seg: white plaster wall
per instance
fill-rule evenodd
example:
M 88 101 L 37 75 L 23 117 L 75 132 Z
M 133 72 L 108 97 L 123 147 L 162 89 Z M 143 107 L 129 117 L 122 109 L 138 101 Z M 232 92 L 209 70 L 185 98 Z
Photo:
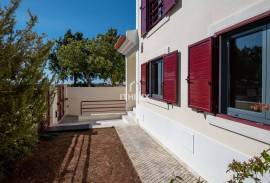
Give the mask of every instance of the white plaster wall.
M 68 99 L 65 101 L 66 110 L 66 114 L 64 115 L 80 115 L 80 103 L 81 101 L 102 100 L 124 100 L 125 91 L 125 87 L 67 87 L 66 90 L 66 96 L 64 96 Z
M 136 107 L 136 111 L 140 126 L 144 129 L 177 158 L 185 163 L 188 168 L 197 173 L 211 183 L 217 183 L 224 182 L 229 179 L 229 175 L 226 172 L 229 163 L 234 159 L 242 161 L 246 160 L 252 156 L 256 155 L 269 146 L 266 145 L 240 135 L 212 126 L 195 114 L 190 113 L 189 116 L 179 117 L 172 117 L 169 115 L 173 112 L 168 110 L 168 114 L 164 114 L 163 109 L 158 107 L 155 109 L 152 108 L 152 104 L 146 103 L 142 104 L 142 102 Z M 198 128 L 193 127 L 186 124 L 189 123 L 194 124 L 196 121 Z M 264 179 L 266 183 L 270 182 L 270 174 L 269 177 Z M 174 110 L 174 113 L 180 113 Z M 227 140 L 227 144 L 223 142 Z M 209 133 L 211 130 L 211 136 Z
M 137 61 L 139 65 L 155 57 L 170 51 L 179 50 L 181 57 L 180 61 L 181 67 L 180 74 L 181 84 L 179 93 L 181 101 L 181 107 L 168 107 L 165 103 L 153 101 L 150 99 L 138 98 L 137 110 L 137 115 L 140 125 L 156 138 L 162 144 L 194 170 L 210 182 L 218 183 L 227 181 L 226 172 L 227 166 L 234 158 L 242 160 L 252 156 L 257 155 L 264 149 L 269 148 L 269 145 L 258 141 L 211 125 L 208 120 L 209 118 L 203 114 L 197 113 L 188 108 L 188 92 L 186 79 L 188 74 L 188 45 L 199 41 L 220 30 L 270 9 L 270 0 L 183 0 L 179 0 L 178 4 L 172 11 L 169 17 L 155 27 L 153 31 L 143 39 L 140 36 L 139 45 L 143 44 L 143 53 L 139 50 Z M 140 30 L 140 0 L 137 0 L 137 18 L 138 30 Z M 221 119 L 217 117 L 212 117 L 211 120 L 216 120 L 217 124 Z M 140 79 L 140 72 L 138 69 L 136 77 Z
M 127 90 L 126 88 L 127 98 L 127 110 L 132 110 L 133 106 L 134 108 L 136 104 L 136 69 L 136 53 L 131 54 L 133 55 L 128 56 L 127 61 L 126 59 L 127 69 L 126 84 Z

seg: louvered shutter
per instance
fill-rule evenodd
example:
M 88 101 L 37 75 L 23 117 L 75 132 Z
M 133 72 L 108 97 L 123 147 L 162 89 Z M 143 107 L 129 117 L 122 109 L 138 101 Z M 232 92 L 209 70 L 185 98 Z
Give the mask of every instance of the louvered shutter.
M 163 0 L 164 12 L 164 14 L 166 14 L 175 6 L 176 2 L 176 0 Z
M 213 112 L 213 87 L 212 89 L 213 83 L 212 79 L 213 59 L 213 41 L 212 37 L 207 39 L 199 42 L 189 46 L 189 73 L 187 81 L 188 81 L 188 91 L 189 97 L 188 101 L 189 107 L 202 111 L 207 112 Z
M 163 88 L 164 92 L 163 93 L 163 97 L 164 101 L 165 101 L 172 104 L 177 104 L 177 100 L 178 76 L 178 52 L 176 51 L 164 56 L 164 75 L 163 81 L 164 83 Z
M 147 25 L 148 25 L 147 20 L 147 0 L 141 0 L 141 35 L 144 36 L 146 34 L 148 30 Z
M 148 63 L 145 63 L 141 65 L 141 95 L 145 95 L 148 94 Z

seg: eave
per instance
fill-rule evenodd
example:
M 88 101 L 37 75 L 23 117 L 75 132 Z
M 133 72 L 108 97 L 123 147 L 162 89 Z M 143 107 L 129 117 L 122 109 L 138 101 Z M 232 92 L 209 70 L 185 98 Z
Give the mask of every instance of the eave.
M 126 56 L 127 56 L 134 52 L 138 49 L 138 37 L 137 30 L 131 30 L 126 32 L 126 36 L 120 36 L 120 37 L 115 45 L 115 50 L 116 48 L 118 52 Z

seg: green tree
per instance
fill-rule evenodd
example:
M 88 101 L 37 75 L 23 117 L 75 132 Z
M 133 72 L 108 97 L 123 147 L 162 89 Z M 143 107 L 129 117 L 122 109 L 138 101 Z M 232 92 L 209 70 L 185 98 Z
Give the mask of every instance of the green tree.
M 85 41 L 81 40 L 82 41 L 70 40 L 70 43 L 66 45 L 63 45 L 58 49 L 57 54 L 57 59 L 62 68 L 66 68 L 65 70 L 66 74 L 72 78 L 75 86 L 77 85 L 79 79 L 82 79 L 82 73 L 84 68 L 85 62 L 86 64 L 87 54 L 85 48 Z
M 44 36 L 40 36 L 32 30 L 37 21 L 37 17 L 32 15 L 29 11 L 30 18 L 25 28 L 21 30 L 15 30 L 15 25 L 16 21 L 15 16 L 15 12 L 20 3 L 20 0 L 11 0 L 8 6 L 0 8 L 0 93 L 0 159 L 0 179 L 12 165 L 15 161 L 21 159 L 26 153 L 30 151 L 37 141 L 38 133 L 38 126 L 46 120 L 45 114 L 47 109 L 47 96 L 50 85 L 49 79 L 45 76 L 44 71 L 49 53 L 53 43 L 43 41 Z
M 82 34 L 78 32 L 74 34 L 70 30 L 66 32 L 63 39 L 61 38 L 58 40 L 50 57 L 50 70 L 57 75 L 60 80 L 64 81 L 68 78 L 72 78 L 74 86 L 78 85 L 78 81 L 82 81 L 84 85 L 91 86 L 94 79 L 99 78 L 106 80 L 110 80 L 113 85 L 123 82 L 125 78 L 125 65 L 124 56 L 119 53 L 115 50 L 114 46 L 117 41 L 119 37 L 116 29 L 110 29 L 104 34 L 99 34 L 96 38 L 90 39 L 85 39 Z
M 106 69 L 104 68 L 104 72 L 100 73 L 100 77 L 104 79 L 108 79 L 111 80 L 113 86 L 114 85 L 118 82 L 119 83 L 123 82 L 125 79 L 125 63 L 124 56 L 117 52 L 114 47 L 119 37 L 116 29 L 111 28 L 104 34 L 102 34 L 98 35 L 96 39 L 95 39 L 98 50 L 99 56 L 106 60 L 104 67 L 106 67 L 109 65 L 110 67 Z
M 86 70 L 90 71 L 90 72 L 94 79 L 95 78 L 100 78 L 105 80 L 109 78 L 110 78 L 110 72 L 112 67 L 112 63 L 105 57 L 102 51 L 102 45 L 98 43 L 94 38 L 93 40 L 89 40 L 88 43 L 87 48 L 88 52 L 87 65 Z
M 81 77 L 79 73 L 74 73 L 74 71 L 71 75 L 69 65 L 66 65 L 66 63 L 65 62 L 61 62 L 57 56 L 57 53 L 62 46 L 67 46 L 75 41 L 81 41 L 86 40 L 81 32 L 76 32 L 74 35 L 70 29 L 64 34 L 63 38 L 60 37 L 59 39 L 55 41 L 55 44 L 49 57 L 49 69 L 53 74 L 57 76 L 58 80 L 62 81 L 63 82 L 68 79 L 70 78 L 74 78 L 74 74 L 76 79 L 77 78 Z M 65 65 L 61 65 L 64 64 L 65 64 Z

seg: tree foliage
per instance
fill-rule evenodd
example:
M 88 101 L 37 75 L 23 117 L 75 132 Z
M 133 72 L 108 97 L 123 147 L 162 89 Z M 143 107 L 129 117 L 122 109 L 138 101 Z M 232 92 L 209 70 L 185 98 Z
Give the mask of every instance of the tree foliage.
M 110 80 L 113 85 L 120 83 L 124 81 L 125 71 L 125 65 L 124 56 L 117 52 L 114 48 L 114 46 L 117 41 L 119 37 L 116 29 L 110 29 L 104 34 L 100 34 L 96 37 L 92 39 L 88 39 L 84 38 L 82 33 L 77 33 L 73 34 L 70 30 L 65 33 L 63 40 L 61 37 L 57 42 L 53 52 L 50 57 L 50 70 L 58 76 L 59 80 L 64 81 L 68 79 L 72 79 L 75 86 L 79 84 L 79 81 L 83 82 L 83 85 L 89 86 L 92 85 L 93 80 L 98 78 L 106 80 Z
M 118 82 L 123 82 L 125 77 L 125 64 L 124 57 L 119 53 L 115 50 L 114 46 L 118 40 L 119 36 L 117 36 L 117 31 L 114 29 L 109 29 L 105 34 L 101 34 L 97 36 L 97 38 L 93 41 L 95 41 L 98 49 L 99 56 L 104 58 L 105 62 L 106 61 L 104 65 L 100 65 L 104 71 L 100 73 L 100 77 L 104 79 L 110 79 L 113 85 L 114 85 Z
M 40 36 L 32 30 L 37 21 L 37 17 L 32 15 L 29 11 L 30 18 L 25 28 L 21 30 L 16 30 L 15 27 L 16 23 L 15 12 L 20 3 L 20 0 L 11 0 L 9 4 L 5 7 L 0 7 L 0 92 L 0 145 L 0 179 L 6 171 L 10 168 L 15 161 L 23 157 L 33 146 L 37 141 L 37 128 L 39 124 L 45 121 L 45 115 L 47 108 L 47 94 L 50 82 L 45 76 L 44 71 L 47 59 L 53 43 L 43 41 L 44 36 Z
M 74 34 L 69 29 L 65 34 L 63 38 L 60 37 L 59 39 L 54 42 L 56 43 L 54 46 L 49 56 L 50 61 L 49 64 L 49 68 L 51 72 L 58 76 L 58 80 L 62 81 L 63 82 L 68 79 L 75 81 L 73 82 L 77 82 L 77 79 L 80 79 L 81 77 L 80 73 L 77 71 L 76 62 L 78 61 L 74 54 L 69 60 L 68 62 L 67 57 L 63 56 L 62 53 L 70 51 L 69 55 L 72 55 L 72 46 L 75 46 L 75 47 L 79 45 L 79 43 L 76 45 L 75 43 L 76 41 L 81 42 L 86 40 L 83 35 L 83 34 L 78 32 Z M 72 62 L 70 61 L 71 59 L 75 59 L 76 61 L 72 60 Z M 61 51 L 61 53 L 58 52 Z
M 82 79 L 82 72 L 84 69 L 84 63 L 87 58 L 87 55 L 84 50 L 85 49 L 85 45 L 84 41 L 78 41 L 70 40 L 70 43 L 66 45 L 62 45 L 58 50 L 56 55 L 61 67 L 64 68 L 65 76 L 69 77 L 74 80 L 74 85 L 76 85 L 79 79 Z

